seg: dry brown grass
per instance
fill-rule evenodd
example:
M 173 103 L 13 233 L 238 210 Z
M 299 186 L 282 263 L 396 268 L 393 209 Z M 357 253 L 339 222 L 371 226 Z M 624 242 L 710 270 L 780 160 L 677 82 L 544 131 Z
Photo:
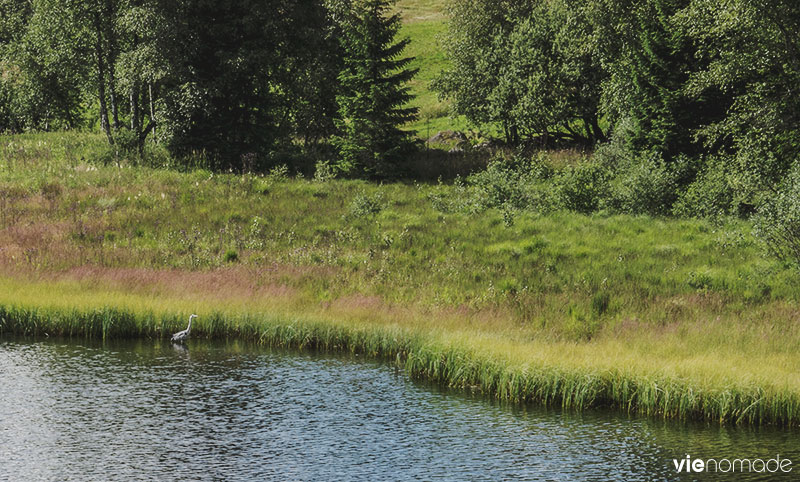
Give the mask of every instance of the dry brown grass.
M 47 277 L 57 281 L 73 281 L 93 286 L 102 286 L 112 289 L 156 296 L 202 296 L 221 301 L 235 299 L 283 298 L 288 299 L 298 296 L 298 291 L 288 286 L 277 284 L 271 281 L 272 276 L 259 270 L 240 266 L 204 271 L 188 271 L 172 269 L 122 268 L 109 268 L 94 266 L 79 266 Z
M 404 23 L 409 23 L 430 21 L 441 20 L 445 18 L 444 11 L 447 0 L 399 0 L 396 5 L 397 10 L 401 13 Z

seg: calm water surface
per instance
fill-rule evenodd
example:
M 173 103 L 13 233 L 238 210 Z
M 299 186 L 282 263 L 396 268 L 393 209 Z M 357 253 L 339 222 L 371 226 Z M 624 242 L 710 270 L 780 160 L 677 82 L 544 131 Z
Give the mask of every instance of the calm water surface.
M 444 390 L 414 382 L 389 365 L 345 357 L 271 351 L 243 344 L 192 342 L 186 352 L 161 342 L 101 343 L 0 339 L 0 480 L 520 480 L 550 481 L 747 480 L 795 480 L 800 473 L 800 439 L 796 430 L 727 428 L 659 421 L 599 411 L 581 415 L 531 407 L 498 405 L 478 396 Z M 685 457 L 771 458 L 778 454 L 795 462 L 798 468 L 788 477 L 738 475 L 714 479 L 705 474 L 677 475 L 671 459 Z

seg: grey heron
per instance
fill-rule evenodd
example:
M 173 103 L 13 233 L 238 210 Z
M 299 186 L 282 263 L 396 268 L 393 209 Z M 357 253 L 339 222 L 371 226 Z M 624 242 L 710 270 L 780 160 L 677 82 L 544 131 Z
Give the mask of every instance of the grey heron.
M 195 313 L 189 316 L 189 323 L 187 329 L 174 334 L 170 340 L 174 343 L 184 343 L 189 337 L 191 331 L 191 327 L 193 319 L 198 317 Z

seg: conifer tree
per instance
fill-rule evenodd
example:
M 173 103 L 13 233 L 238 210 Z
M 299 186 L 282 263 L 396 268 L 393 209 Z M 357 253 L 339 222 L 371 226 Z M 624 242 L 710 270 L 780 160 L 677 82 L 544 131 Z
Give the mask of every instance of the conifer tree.
M 339 76 L 340 93 L 337 97 L 340 118 L 336 121 L 339 132 L 333 141 L 341 156 L 337 167 L 348 175 L 383 178 L 397 176 L 403 160 L 412 150 L 411 132 L 402 130 L 402 125 L 416 118 L 417 108 L 406 107 L 412 97 L 406 85 L 418 71 L 407 67 L 412 59 L 399 57 L 409 42 L 408 38 L 394 41 L 402 22 L 399 15 L 389 13 L 394 0 L 354 0 L 347 15 L 342 22 L 341 44 L 344 56 L 343 69 Z

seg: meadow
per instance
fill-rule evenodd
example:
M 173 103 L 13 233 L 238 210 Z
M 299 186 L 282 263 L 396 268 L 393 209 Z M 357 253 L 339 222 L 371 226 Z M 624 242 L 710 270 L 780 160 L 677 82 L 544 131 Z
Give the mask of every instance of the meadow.
M 567 407 L 613 406 L 634 412 L 726 422 L 797 424 L 800 419 L 800 371 L 796 269 L 765 257 L 747 222 L 735 219 L 704 220 L 573 212 L 520 210 L 510 224 L 504 211 L 470 204 L 470 190 L 461 183 L 415 182 L 382 184 L 333 178 L 322 171 L 304 178 L 278 166 L 267 174 L 215 173 L 201 169 L 177 169 L 154 147 L 149 167 L 109 152 L 100 135 L 75 132 L 0 136 L 0 332 L 34 336 L 163 338 L 182 328 L 189 313 L 198 312 L 197 337 L 241 337 L 275 345 L 353 351 L 395 360 L 414 375 L 512 400 L 530 400 Z M 556 171 L 565 161 L 554 154 L 549 160 Z

